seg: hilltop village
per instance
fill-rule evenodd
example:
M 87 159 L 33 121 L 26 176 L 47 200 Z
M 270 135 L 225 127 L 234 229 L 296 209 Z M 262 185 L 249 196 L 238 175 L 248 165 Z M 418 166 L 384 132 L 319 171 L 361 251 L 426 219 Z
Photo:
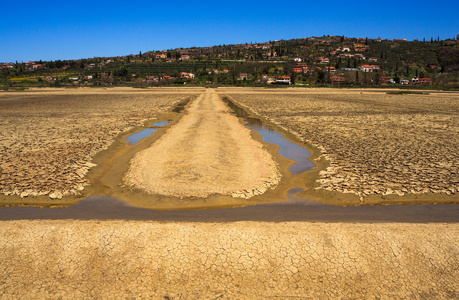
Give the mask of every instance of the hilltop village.
M 116 57 L 97 57 L 88 59 L 5 63 L 0 64 L 0 86 L 7 87 L 48 86 L 103 86 L 114 85 L 137 86 L 180 85 L 225 85 L 248 86 L 279 85 L 314 86 L 326 85 L 345 86 L 380 86 L 384 85 L 437 86 L 459 86 L 459 47 L 457 38 L 445 40 L 431 38 L 423 41 L 400 39 L 389 40 L 385 39 L 349 38 L 342 36 L 325 36 L 298 39 L 206 47 L 181 48 L 148 52 Z

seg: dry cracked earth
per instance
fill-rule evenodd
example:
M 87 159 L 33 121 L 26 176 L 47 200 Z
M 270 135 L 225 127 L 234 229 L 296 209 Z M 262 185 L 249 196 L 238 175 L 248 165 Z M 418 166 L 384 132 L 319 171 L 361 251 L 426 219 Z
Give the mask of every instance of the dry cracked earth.
M 33 197 L 39 195 L 48 195 L 52 198 L 59 198 L 63 196 L 80 194 L 88 183 L 84 177 L 89 169 L 94 166 L 91 162 L 93 156 L 109 146 L 117 135 L 137 126 L 142 126 L 144 122 L 167 110 L 174 104 L 194 94 L 196 90 L 186 90 L 160 89 L 153 91 L 147 91 L 122 88 L 106 89 L 44 89 L 21 92 L 0 92 L 0 193 L 6 195 L 19 195 L 23 197 Z
M 459 224 L 383 224 L 304 223 L 298 222 L 273 223 L 257 222 L 215 223 L 166 223 L 141 221 L 24 220 L 0 222 L 0 299 L 309 299 L 349 298 L 354 299 L 459 299 Z M 456 193 L 458 186 L 458 94 L 390 95 L 369 91 L 321 90 L 281 91 L 225 89 L 221 92 L 317 146 L 324 151 L 323 156 L 331 160 L 331 166 L 321 174 L 319 188 L 354 192 L 360 194 L 422 192 L 426 189 L 443 194 Z M 135 91 L 130 89 L 79 89 L 75 90 L 45 90 L 14 93 L 0 93 L 0 193 L 30 196 L 41 193 L 56 196 L 77 192 L 87 184 L 84 178 L 92 155 L 107 147 L 119 133 L 142 124 L 186 97 L 202 94 L 203 89 L 152 89 Z
M 322 156 L 331 162 L 329 167 L 321 172 L 316 188 L 347 193 L 353 193 L 363 197 L 376 194 L 383 195 L 395 194 L 401 196 L 409 193 L 414 194 L 437 193 L 446 196 L 459 192 L 459 113 L 459 92 L 431 92 L 427 94 L 387 94 L 387 90 L 308 89 L 299 91 L 295 89 L 268 90 L 242 89 L 226 89 L 221 93 L 227 93 L 238 103 L 293 133 L 303 141 L 312 144 L 321 150 Z
M 0 294 L 3 299 L 243 299 L 459 299 L 459 248 L 458 244 L 459 228 L 458 224 L 385 224 L 261 223 L 251 222 L 229 223 L 172 223 L 109 221 L 4 221 L 0 233 Z

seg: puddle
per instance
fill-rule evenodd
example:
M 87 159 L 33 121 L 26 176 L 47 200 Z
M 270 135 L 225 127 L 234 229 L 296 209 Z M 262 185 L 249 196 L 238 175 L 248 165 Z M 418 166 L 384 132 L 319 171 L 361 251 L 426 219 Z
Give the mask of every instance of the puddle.
M 162 121 L 157 122 L 153 124 L 151 125 L 153 126 L 160 127 L 168 124 L 172 122 L 171 120 L 164 120 Z
M 280 147 L 278 153 L 282 156 L 291 160 L 296 161 L 293 165 L 289 167 L 289 171 L 294 175 L 310 170 L 315 166 L 314 163 L 309 160 L 311 153 L 306 149 L 296 144 L 291 142 L 283 137 L 283 135 L 273 130 L 273 129 L 259 121 L 259 124 L 254 124 L 249 122 L 248 127 L 255 130 L 263 137 L 262 140 L 268 143 L 274 144 Z
M 145 138 L 146 138 L 152 135 L 153 133 L 157 131 L 157 129 L 155 128 L 147 128 L 135 134 L 128 136 L 126 140 L 125 141 L 130 143 L 131 146 L 136 144 Z M 152 126 L 159 127 L 166 125 L 172 122 L 170 121 L 172 120 L 163 120 L 152 124 Z
M 307 149 L 288 140 L 283 137 L 283 134 L 277 132 L 265 124 L 259 119 L 250 117 L 247 112 L 230 101 L 224 98 L 224 102 L 233 110 L 235 115 L 242 118 L 248 122 L 247 126 L 251 129 L 256 130 L 262 137 L 263 141 L 279 146 L 279 154 L 284 157 L 291 160 L 296 161 L 289 169 L 292 174 L 296 175 L 312 169 L 315 165 L 309 158 L 311 157 L 311 153 Z
M 130 144 L 131 146 L 136 144 L 145 138 L 149 137 L 150 136 L 155 132 L 158 130 L 155 128 L 147 128 L 135 134 L 128 136 L 126 140 L 124 141 L 130 142 Z
M 145 138 L 146 138 L 153 134 L 158 129 L 154 128 L 148 128 L 134 134 L 132 135 L 131 135 L 126 138 L 125 142 L 130 142 L 130 144 L 131 146 L 136 144 Z

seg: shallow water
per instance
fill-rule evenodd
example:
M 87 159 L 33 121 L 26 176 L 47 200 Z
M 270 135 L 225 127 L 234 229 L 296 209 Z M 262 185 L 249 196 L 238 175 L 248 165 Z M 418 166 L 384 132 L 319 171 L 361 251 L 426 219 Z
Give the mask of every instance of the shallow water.
M 154 126 L 160 127 L 168 124 L 171 123 L 171 120 L 165 120 L 157 122 L 153 124 L 151 125 Z
M 155 128 L 147 128 L 135 134 L 128 136 L 126 140 L 124 141 L 130 142 L 131 147 L 133 145 L 134 145 L 139 142 L 145 138 L 150 136 L 155 132 L 158 130 Z
M 124 141 L 130 142 L 131 146 L 150 136 L 155 132 L 158 130 L 155 128 L 147 128 L 135 134 L 128 136 L 126 140 Z M 159 127 L 169 124 L 172 120 L 164 120 L 152 124 L 152 126 Z
M 263 137 L 262 140 L 268 143 L 274 144 L 280 147 L 278 153 L 282 156 L 286 158 L 297 162 L 291 166 L 290 166 L 289 170 L 292 174 L 296 175 L 311 169 L 316 165 L 313 162 L 309 160 L 311 153 L 306 149 L 284 138 L 282 134 L 278 133 L 268 126 L 260 122 L 260 124 L 254 124 L 249 122 L 247 126 L 256 131 Z
M 282 134 L 277 132 L 257 118 L 250 117 L 247 112 L 227 99 L 223 99 L 228 106 L 232 109 L 235 115 L 242 118 L 248 122 L 246 125 L 251 129 L 256 130 L 262 137 L 263 141 L 279 146 L 279 154 L 284 157 L 297 162 L 288 169 L 292 174 L 296 175 L 312 169 L 316 165 L 308 159 L 311 157 L 311 153 L 307 149 L 284 138 Z

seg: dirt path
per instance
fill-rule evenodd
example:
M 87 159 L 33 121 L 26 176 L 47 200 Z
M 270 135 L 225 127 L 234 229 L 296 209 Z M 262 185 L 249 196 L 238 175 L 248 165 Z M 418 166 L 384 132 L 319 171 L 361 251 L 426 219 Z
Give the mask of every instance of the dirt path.
M 276 163 L 268 152 L 262 148 L 262 144 L 252 139 L 249 130 L 242 125 L 235 116 L 230 115 L 227 108 L 214 91 L 209 90 L 194 101 L 188 109 L 187 114 L 161 138 L 149 148 L 137 154 L 130 163 L 130 168 L 125 177 L 125 182 L 132 187 L 141 189 L 152 194 L 180 197 L 206 197 L 212 194 L 221 194 L 241 198 L 249 198 L 254 195 L 261 194 L 278 183 L 280 176 Z

